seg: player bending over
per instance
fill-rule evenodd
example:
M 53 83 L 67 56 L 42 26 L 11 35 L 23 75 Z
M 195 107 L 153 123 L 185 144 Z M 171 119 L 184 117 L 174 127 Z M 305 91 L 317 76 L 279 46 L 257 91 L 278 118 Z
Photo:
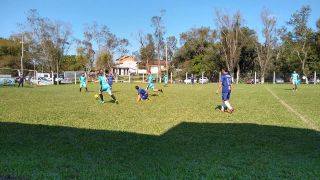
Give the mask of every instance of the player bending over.
M 84 73 L 83 72 L 79 79 L 80 81 L 80 93 L 82 89 L 82 87 L 86 89 L 86 92 L 88 92 L 87 85 L 87 81 L 86 77 Z
M 293 90 L 296 91 L 297 90 L 297 86 L 299 83 L 299 75 L 300 74 L 296 73 L 296 71 L 294 71 L 291 76 L 291 81 L 293 85 Z
M 159 92 L 163 93 L 163 90 L 161 89 L 155 89 L 153 82 L 154 78 L 154 76 L 150 73 L 149 72 L 148 81 L 148 85 L 146 89 L 146 90 L 151 89 L 154 91 L 152 92 L 156 92 L 161 91 Z
M 218 94 L 221 88 L 222 88 L 222 101 L 221 110 L 223 113 L 225 109 L 225 105 L 227 107 L 227 111 L 230 113 L 232 113 L 234 110 L 232 106 L 231 106 L 229 102 L 231 91 L 232 85 L 231 81 L 231 77 L 226 69 L 222 69 L 222 73 L 221 78 L 219 83 L 218 88 L 216 92 Z
M 118 101 L 114 95 L 112 94 L 111 89 L 108 83 L 107 82 L 106 77 L 102 75 L 104 74 L 101 72 L 99 72 L 98 75 L 98 80 L 94 82 L 100 82 L 100 88 L 99 92 L 100 102 L 102 105 L 104 102 L 103 96 L 102 92 L 106 91 L 114 101 L 117 105 L 118 103 Z
M 140 86 L 135 86 L 135 88 L 138 92 L 137 102 L 147 100 L 149 100 L 148 96 L 148 92 L 141 88 L 138 87 Z

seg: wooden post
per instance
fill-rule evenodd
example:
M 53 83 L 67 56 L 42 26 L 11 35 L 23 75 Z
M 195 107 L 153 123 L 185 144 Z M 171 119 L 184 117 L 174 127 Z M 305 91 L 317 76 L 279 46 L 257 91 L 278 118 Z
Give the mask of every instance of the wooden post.
M 74 74 L 75 83 L 76 85 L 76 79 L 77 81 L 76 76 L 76 71 Z
M 171 84 L 173 84 L 172 73 L 171 71 Z
M 275 70 L 273 73 L 273 84 L 277 83 L 274 81 L 276 81 L 275 78 Z
M 256 76 L 256 72 L 255 70 L 254 80 L 254 84 L 256 84 L 257 80 Z
M 314 83 L 315 85 L 317 81 L 316 74 L 316 70 L 314 73 Z

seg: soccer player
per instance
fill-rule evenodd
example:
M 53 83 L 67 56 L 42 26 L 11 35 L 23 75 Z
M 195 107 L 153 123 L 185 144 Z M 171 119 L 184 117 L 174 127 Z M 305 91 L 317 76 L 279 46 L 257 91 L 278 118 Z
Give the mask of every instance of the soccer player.
M 88 92 L 87 85 L 87 81 L 86 77 L 84 73 L 83 72 L 79 79 L 80 81 L 80 93 L 82 89 L 82 87 L 86 89 L 86 92 Z
M 295 70 L 291 75 L 291 81 L 293 85 L 293 90 L 296 91 L 297 90 L 297 86 L 299 82 L 299 75 L 298 72 L 297 74 Z
M 113 76 L 111 72 L 108 77 L 108 83 L 111 89 L 112 89 L 113 81 L 114 77 L 113 79 Z
M 165 86 L 164 84 L 165 88 L 168 84 L 168 75 L 166 73 L 164 76 L 164 80 Z
M 19 79 L 19 83 L 18 88 L 19 88 L 21 84 L 23 89 L 24 81 L 24 76 L 22 75 L 20 75 Z
M 161 89 L 155 89 L 153 82 L 154 78 L 154 76 L 150 73 L 149 72 L 148 81 L 148 85 L 146 89 L 146 90 L 151 89 L 154 91 L 152 92 L 156 92 L 161 91 L 159 92 L 163 93 L 163 90 Z
M 98 75 L 98 80 L 94 82 L 99 82 L 100 84 L 100 88 L 99 92 L 100 102 L 102 104 L 104 103 L 103 94 L 101 94 L 105 91 L 107 92 L 117 105 L 118 103 L 118 101 L 114 95 L 112 94 L 111 89 L 108 83 L 107 82 L 106 77 L 102 75 L 104 74 L 101 72 L 99 72 Z
M 141 88 L 138 87 L 140 86 L 135 86 L 135 88 L 138 92 L 137 102 L 142 101 L 149 100 L 148 96 L 148 92 Z
M 226 69 L 222 69 L 222 73 L 221 78 L 219 83 L 218 88 L 216 92 L 218 94 L 221 88 L 222 88 L 222 101 L 221 110 L 223 113 L 225 109 L 225 105 L 227 107 L 227 111 L 230 113 L 232 113 L 234 110 L 232 106 L 231 106 L 229 102 L 231 91 L 232 85 L 231 81 L 231 77 Z

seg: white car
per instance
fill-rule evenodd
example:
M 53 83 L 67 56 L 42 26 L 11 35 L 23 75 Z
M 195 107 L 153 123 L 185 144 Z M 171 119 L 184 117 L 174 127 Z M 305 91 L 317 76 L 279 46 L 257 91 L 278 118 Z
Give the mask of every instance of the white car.
M 201 78 L 203 77 L 199 78 L 199 82 L 200 84 L 204 84 L 209 82 L 209 79 L 206 77 Z

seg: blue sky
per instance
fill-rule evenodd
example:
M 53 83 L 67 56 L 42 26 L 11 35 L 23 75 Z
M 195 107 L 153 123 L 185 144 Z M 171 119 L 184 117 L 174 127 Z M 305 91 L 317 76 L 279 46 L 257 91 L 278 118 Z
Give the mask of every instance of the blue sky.
M 107 25 L 113 33 L 120 37 L 129 39 L 131 45 L 128 49 L 132 52 L 139 49 L 139 45 L 136 36 L 139 31 L 146 33 L 153 31 L 151 25 L 151 17 L 155 15 L 159 15 L 162 8 L 166 10 L 164 21 L 167 31 L 166 36 L 174 35 L 178 38 L 180 33 L 195 27 L 208 26 L 214 28 L 214 9 L 217 8 L 232 13 L 239 9 L 245 20 L 244 24 L 260 33 L 261 27 L 260 13 L 263 8 L 268 8 L 278 19 L 278 24 L 283 26 L 289 18 L 291 14 L 297 10 L 303 5 L 310 5 L 312 9 L 309 24 L 314 30 L 316 21 L 320 16 L 320 0 L 68 0 L 0 0 L 2 7 L 0 13 L 1 18 L 0 25 L 0 37 L 9 37 L 12 33 L 17 31 L 17 23 L 25 22 L 25 13 L 30 9 L 37 9 L 42 17 L 47 17 L 54 20 L 60 20 L 71 24 L 74 32 L 73 36 L 81 39 L 83 37 L 82 33 L 85 25 L 94 22 Z M 72 49 L 70 53 L 74 52 Z

